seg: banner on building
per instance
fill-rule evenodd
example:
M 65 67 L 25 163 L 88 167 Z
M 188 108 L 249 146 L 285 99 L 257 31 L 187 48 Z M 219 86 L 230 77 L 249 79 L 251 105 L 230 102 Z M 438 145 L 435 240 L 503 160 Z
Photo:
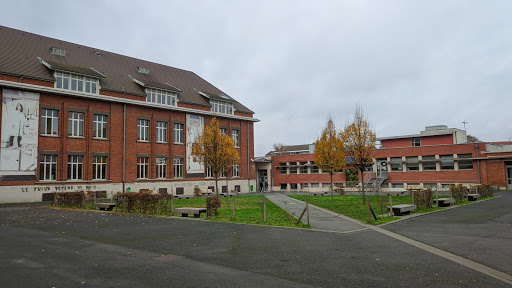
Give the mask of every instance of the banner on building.
M 0 155 L 0 176 L 12 175 L 13 181 L 18 176 L 23 177 L 29 175 L 36 175 L 38 149 L 39 107 L 39 94 L 29 92 L 7 89 L 3 89 L 1 134 Z
M 196 140 L 198 136 L 202 135 L 204 127 L 204 117 L 195 115 L 187 114 L 186 117 L 186 157 L 187 177 L 199 177 L 203 176 L 204 172 L 204 166 L 197 162 L 193 161 L 192 152 L 192 145 Z

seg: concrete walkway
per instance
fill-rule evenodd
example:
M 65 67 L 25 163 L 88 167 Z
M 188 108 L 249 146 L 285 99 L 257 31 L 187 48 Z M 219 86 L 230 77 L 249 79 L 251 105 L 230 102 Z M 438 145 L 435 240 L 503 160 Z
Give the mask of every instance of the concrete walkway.
M 336 213 L 314 206 L 310 204 L 310 214 L 309 212 L 310 226 L 314 229 L 327 231 L 342 232 L 347 233 L 369 229 L 358 221 Z M 265 193 L 265 197 L 289 213 L 299 218 L 305 207 L 306 203 L 277 193 Z M 307 223 L 306 213 L 302 218 L 302 222 Z

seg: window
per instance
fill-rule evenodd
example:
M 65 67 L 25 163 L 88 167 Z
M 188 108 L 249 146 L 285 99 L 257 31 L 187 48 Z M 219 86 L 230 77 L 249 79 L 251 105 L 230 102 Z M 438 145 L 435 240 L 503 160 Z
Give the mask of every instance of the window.
M 211 100 L 210 102 L 211 106 L 211 111 L 213 112 L 232 115 L 234 110 L 233 104 L 227 102 L 215 100 Z
M 402 158 L 403 157 L 392 157 L 390 162 L 391 166 L 391 171 L 403 171 Z
M 424 189 L 428 189 L 430 188 L 432 190 L 437 190 L 437 183 L 424 183 L 423 185 Z
M 157 159 L 156 157 L 156 169 L 157 175 L 156 177 L 160 179 L 165 179 L 167 175 L 166 171 L 167 163 L 167 159 L 162 157 L 158 157 Z
M 147 88 L 146 91 L 147 96 L 145 101 L 149 102 L 159 104 L 174 106 L 176 106 L 176 94 L 172 92 L 157 89 Z
M 412 146 L 415 147 L 417 147 L 421 146 L 421 138 L 412 138 L 411 143 L 412 141 Z
M 454 170 L 454 162 L 453 155 L 440 155 L 440 162 L 441 170 Z
M 436 169 L 436 160 L 434 155 L 430 155 L 432 156 L 422 156 L 423 170 L 426 171 L 435 171 Z
M 213 178 L 213 173 L 211 168 L 207 167 L 206 169 L 205 167 L 205 178 Z
M 176 143 L 183 144 L 183 129 L 184 124 L 180 123 L 174 123 L 174 143 Z
M 58 110 L 48 109 L 42 109 L 41 118 L 41 134 L 44 135 L 58 135 Z
M 418 157 L 416 156 L 412 157 L 406 157 L 406 163 L 407 171 L 419 171 L 419 164 Z
M 392 188 L 404 188 L 404 184 L 402 183 L 392 183 Z
M 60 56 L 66 56 L 66 50 L 61 48 L 51 47 L 50 50 L 51 54 L 57 55 Z
M 320 186 L 320 184 L 318 183 L 310 183 L 310 187 L 313 188 L 319 188 Z
M 138 67 L 136 68 L 139 73 L 144 74 L 149 74 L 149 68 L 143 67 Z
M 159 121 L 157 121 L 156 124 L 156 142 L 165 143 L 167 142 L 167 122 Z
M 57 179 L 57 155 L 40 155 L 40 172 L 39 170 L 40 175 L 39 179 L 42 180 L 52 180 L 52 181 Z
M 97 88 L 98 84 L 98 80 L 94 78 L 79 75 L 70 73 L 55 72 L 56 81 L 55 86 L 57 88 L 81 92 L 96 94 L 98 93 Z
M 314 162 L 311 162 L 311 173 L 313 174 L 317 174 L 319 173 L 319 169 L 315 164 Z
M 290 162 L 289 173 L 290 174 L 297 174 L 298 169 L 297 168 L 296 162 L 292 162 L 291 164 Z
M 234 144 L 235 147 L 239 147 L 239 130 L 235 129 L 232 129 L 232 136 Z
M 138 157 L 137 160 L 137 178 L 140 179 L 148 179 L 149 177 L 149 157 Z
M 183 178 L 183 158 L 174 158 L 174 178 Z
M 219 176 L 217 177 L 222 178 L 226 178 L 227 176 L 225 170 L 224 169 L 219 172 Z
M 67 180 L 79 180 L 83 179 L 83 156 L 79 155 L 68 155 Z
M 287 190 L 287 184 L 280 184 L 280 189 L 283 190 Z
M 93 124 L 93 138 L 107 139 L 107 115 L 100 115 L 96 114 L 94 115 Z
M 293 190 L 297 190 L 298 188 L 298 184 L 294 183 L 292 184 L 290 184 L 290 189 Z
M 68 132 L 68 136 L 75 137 L 83 137 L 84 135 L 84 113 L 76 112 L 69 112 Z
M 227 129 L 225 128 L 219 128 L 220 132 L 222 135 L 226 135 L 227 131 Z
M 95 180 L 106 180 L 106 173 L 107 157 L 105 156 L 93 156 L 93 177 L 91 177 Z
M 233 165 L 232 169 L 233 177 L 239 177 L 240 175 L 239 167 L 239 163 L 237 162 L 236 161 Z
M 308 169 L 307 162 L 300 162 L 299 170 L 300 174 L 306 174 L 308 173 Z
M 471 170 L 473 169 L 473 165 L 472 154 L 460 154 L 458 155 L 459 161 L 458 159 L 459 170 Z
M 288 166 L 287 168 L 287 163 L 280 163 L 279 170 L 281 175 L 282 174 L 287 174 L 288 172 L 287 173 Z
M 139 141 L 149 141 L 149 120 L 143 119 L 138 119 L 138 123 L 137 128 L 138 126 L 137 139 Z

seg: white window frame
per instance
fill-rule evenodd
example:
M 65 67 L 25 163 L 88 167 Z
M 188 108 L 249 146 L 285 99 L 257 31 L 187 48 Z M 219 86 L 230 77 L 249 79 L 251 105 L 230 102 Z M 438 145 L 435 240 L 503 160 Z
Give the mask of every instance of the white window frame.
M 44 181 L 56 181 L 57 179 L 57 175 L 58 171 L 57 167 L 58 155 L 40 155 L 40 169 L 39 174 L 40 172 L 39 180 Z M 53 176 L 51 171 L 55 171 L 55 173 Z
M 150 121 L 146 119 L 137 119 L 137 141 L 149 142 L 149 123 Z
M 205 170 L 205 178 L 213 178 L 213 172 L 211 168 L 210 167 L 206 167 Z
M 421 138 L 417 137 L 416 138 L 412 138 L 411 141 L 412 148 L 413 147 L 420 147 L 421 145 Z
M 184 139 L 183 141 L 184 124 L 182 123 L 174 123 L 174 143 L 177 144 L 183 144 Z
M 238 162 L 234 162 L 232 167 L 232 171 L 233 177 L 240 177 L 240 166 Z
M 99 114 L 94 114 L 93 117 L 93 138 L 100 139 L 107 139 L 108 123 L 108 117 L 107 115 Z
M 161 143 L 167 143 L 167 122 L 165 121 L 157 121 L 156 124 L 156 142 Z
M 68 164 L 67 169 L 68 175 L 67 179 L 70 180 L 83 180 L 83 160 L 84 156 L 82 155 L 68 155 Z
M 41 126 L 45 125 L 44 126 L 44 130 L 42 126 L 41 128 L 41 135 L 48 135 L 57 136 L 58 134 L 58 128 L 59 110 L 42 108 L 41 119 Z M 48 130 L 50 130 L 50 133 L 48 133 Z
M 234 104 L 232 103 L 223 101 L 215 100 L 211 99 L 213 100 L 210 100 L 211 107 L 211 111 L 217 113 L 231 115 L 235 114 L 234 113 Z
M 93 162 L 92 160 L 93 166 L 93 175 L 92 179 L 95 180 L 106 180 L 107 178 L 107 156 L 93 156 Z
M 159 179 L 166 179 L 167 175 L 167 158 L 163 157 L 157 157 L 156 160 L 156 171 L 157 173 L 156 178 Z
M 137 157 L 137 179 L 149 179 L 149 157 Z
M 175 157 L 174 160 L 174 178 L 181 178 L 185 177 L 183 175 L 184 159 L 182 158 Z
M 235 147 L 239 148 L 239 129 L 232 129 L 232 137 L 234 144 Z
M 56 80 L 54 86 L 55 88 L 60 89 L 81 92 L 93 94 L 99 94 L 99 79 L 72 73 L 56 71 L 54 75 Z
M 162 105 L 177 106 L 177 100 L 176 93 L 175 93 L 168 91 L 158 89 L 150 88 L 146 88 L 146 102 L 148 102 Z
M 81 112 L 69 111 L 68 128 L 68 136 L 73 137 L 84 137 L 84 119 L 85 115 Z

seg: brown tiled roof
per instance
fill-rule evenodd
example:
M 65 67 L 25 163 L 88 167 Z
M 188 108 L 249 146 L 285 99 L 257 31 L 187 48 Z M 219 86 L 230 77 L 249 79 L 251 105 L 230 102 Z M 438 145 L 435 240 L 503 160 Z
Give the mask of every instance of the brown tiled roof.
M 178 100 L 182 102 L 206 106 L 210 106 L 209 99 L 199 94 L 195 89 L 219 95 L 228 95 L 192 72 L 114 53 L 42 36 L 6 27 L 0 25 L 0 73 L 23 76 L 27 78 L 55 81 L 52 75 L 52 71 L 38 61 L 38 57 L 56 66 L 77 69 L 94 73 L 91 67 L 107 77 L 100 80 L 102 89 L 123 92 L 123 86 L 126 93 L 145 96 L 144 88 L 132 81 L 129 76 L 130 75 L 141 82 L 164 85 L 168 83 L 182 91 L 178 95 Z M 66 50 L 66 56 L 52 55 L 49 50 L 53 47 L 60 48 Z M 235 109 L 240 112 L 255 113 L 238 102 L 235 102 Z M 149 68 L 149 75 L 139 73 L 137 67 Z

